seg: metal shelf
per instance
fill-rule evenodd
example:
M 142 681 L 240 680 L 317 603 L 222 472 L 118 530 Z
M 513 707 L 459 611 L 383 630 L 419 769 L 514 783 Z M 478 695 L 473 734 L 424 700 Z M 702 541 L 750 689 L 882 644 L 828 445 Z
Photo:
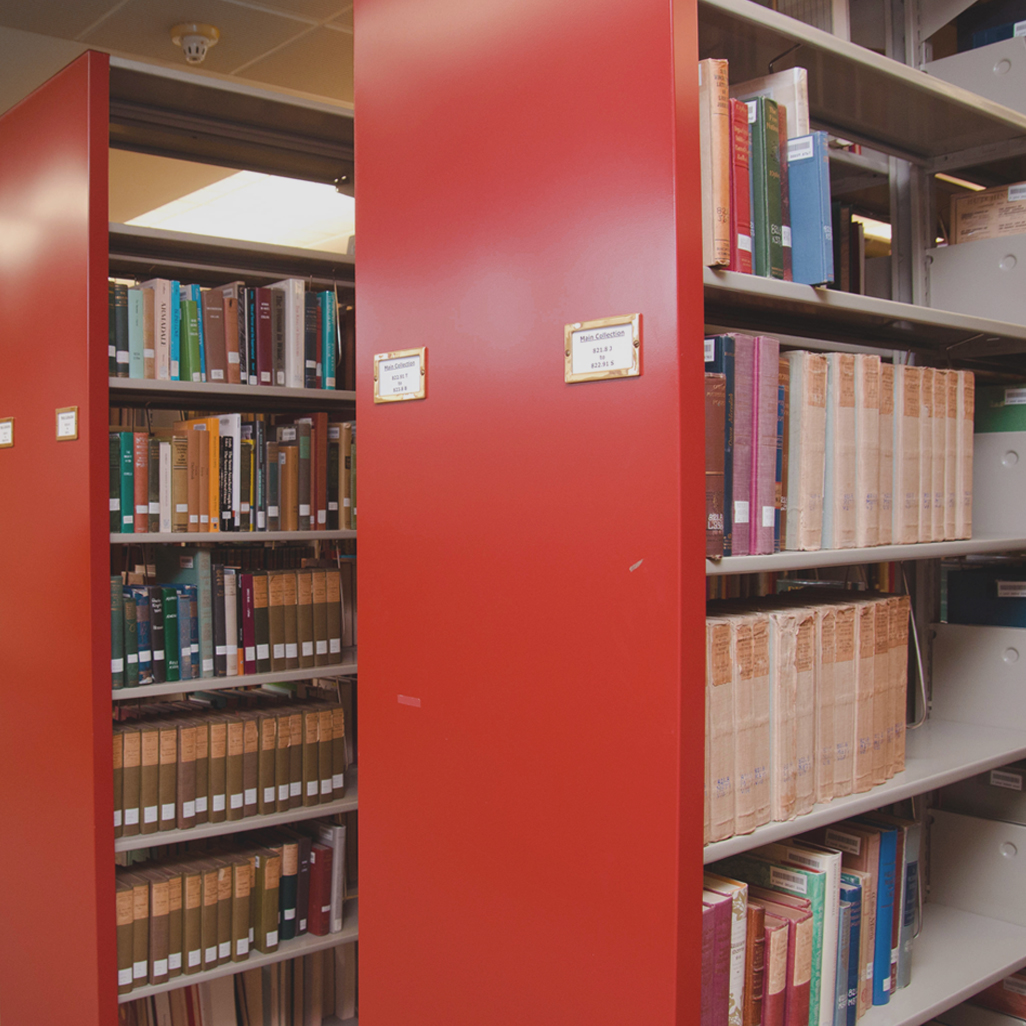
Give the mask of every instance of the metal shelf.
M 959 165 L 952 155 L 969 151 L 965 160 L 970 163 L 981 147 L 1026 147 L 1026 116 L 1020 113 L 748 0 L 699 0 L 699 57 L 728 58 L 732 83 L 764 75 L 772 63 L 774 71 L 798 65 L 808 70 L 810 116 L 817 126 L 930 168 L 934 161 L 950 169 Z
M 877 808 L 916 795 L 924 793 L 1003 765 L 1026 755 L 1026 732 L 932 719 L 907 734 L 906 769 L 888 781 L 866 792 L 835 798 L 832 802 L 818 804 L 807 814 L 788 821 L 769 823 L 746 835 L 739 835 L 704 846 L 703 860 L 706 864 Z
M 112 689 L 112 701 L 127 701 L 168 695 L 201 691 L 212 691 L 228 688 L 257 686 L 269 684 L 353 675 L 357 673 L 357 648 L 343 649 L 344 662 L 324 666 L 265 673 L 221 677 L 195 678 L 174 682 Z
M 207 544 L 258 544 L 271 541 L 314 541 L 356 539 L 356 530 L 318 530 L 314 531 L 237 531 L 215 532 L 178 532 L 174 533 L 152 532 L 142 532 L 131 534 L 111 533 L 110 540 L 111 545 L 144 544 L 184 544 L 188 545 Z
M 163 984 L 140 986 L 118 997 L 119 1004 L 238 973 L 309 954 L 358 940 L 358 898 L 352 898 L 345 902 L 343 924 L 341 932 L 320 936 L 309 934 L 287 941 L 282 941 L 275 952 L 267 954 L 252 951 L 248 958 L 240 962 L 230 962 L 206 971 L 189 975 L 181 975 Z M 356 1026 L 357 1019 L 344 1020 L 344 1026 Z
M 704 268 L 705 323 L 761 333 L 775 332 L 894 349 L 912 349 L 964 359 L 985 358 L 1026 353 L 1026 326 L 888 300 L 739 273 Z
M 125 378 L 109 378 L 110 404 L 117 406 L 142 406 L 166 409 L 217 409 L 250 411 L 255 410 L 322 410 L 354 413 L 356 391 L 277 387 L 209 382 L 201 383 Z
M 1007 538 L 976 537 L 966 540 L 898 545 L 888 545 L 865 548 L 822 550 L 808 552 L 798 551 L 786 551 L 765 555 L 723 557 L 720 561 L 706 560 L 706 576 L 747 573 L 771 572 L 908 560 L 947 558 L 982 553 L 1026 550 L 1026 537 Z
M 114 848 L 116 852 L 133 851 L 152 847 L 223 836 L 242 832 L 259 830 L 356 810 L 358 805 L 358 778 L 356 766 L 352 766 L 346 772 L 346 793 L 343 798 L 327 803 L 293 809 L 280 813 L 252 816 L 239 820 L 201 824 L 190 829 L 176 829 L 147 834 L 139 834 L 115 839 Z

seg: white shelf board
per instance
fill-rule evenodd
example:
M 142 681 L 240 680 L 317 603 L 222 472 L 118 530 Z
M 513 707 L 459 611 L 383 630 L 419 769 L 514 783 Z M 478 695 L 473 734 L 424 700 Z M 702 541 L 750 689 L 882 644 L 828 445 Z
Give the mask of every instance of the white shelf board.
M 207 678 L 193 678 L 176 682 L 112 689 L 112 701 L 124 701 L 142 699 L 164 695 L 217 690 L 236 687 L 244 687 L 352 675 L 357 673 L 357 651 L 355 647 L 343 650 L 344 662 L 323 666 L 257 674 Z
M 190 829 L 178 829 L 146 834 L 138 834 L 114 839 L 115 852 L 139 850 L 159 846 L 228 835 L 241 832 L 266 829 L 309 819 L 357 810 L 358 804 L 358 777 L 356 765 L 346 771 L 346 795 L 342 798 L 328 803 L 291 809 L 286 812 L 252 816 L 240 820 L 201 824 Z
M 970 1004 L 960 1004 L 938 1015 L 938 1021 L 942 1022 L 948 1026 L 1022 1026 L 1023 1020 L 1000 1012 Z
M 910 986 L 895 992 L 887 1005 L 874 1007 L 860 1022 L 866 1026 L 916 1026 L 959 1003 L 1026 964 L 1026 927 L 991 919 L 953 908 L 928 902 L 924 907 L 922 930 L 913 947 L 912 974 Z
M 724 557 L 720 560 L 706 560 L 706 574 L 710 576 L 732 574 L 780 571 L 907 560 L 947 558 L 982 553 L 1026 550 L 1026 537 L 976 537 L 965 540 L 812 551 L 786 551 L 765 555 Z
M 355 405 L 356 391 L 233 384 L 214 382 L 171 381 L 113 377 L 108 379 L 111 405 L 141 405 L 175 409 L 205 409 L 220 408 L 249 410 L 267 408 L 301 410 L 344 410 Z
M 705 846 L 703 859 L 706 864 L 769 843 L 941 787 L 1013 761 L 1026 755 L 1026 732 L 933 719 L 907 734 L 906 769 L 888 781 L 866 792 L 835 798 L 832 802 L 818 804 L 807 814 L 788 821 L 769 823 L 748 834 L 739 835 Z
M 309 531 L 235 531 L 213 532 L 142 532 L 129 534 L 111 533 L 110 544 L 182 544 L 187 545 L 210 544 L 256 544 L 272 541 L 307 541 L 356 539 L 356 530 L 313 530 Z
M 240 962 L 231 962 L 200 973 L 179 976 L 165 983 L 137 987 L 127 994 L 119 995 L 119 1003 L 125 1003 L 157 994 L 298 957 L 358 940 L 358 899 L 354 898 L 346 902 L 344 908 L 343 928 L 340 932 L 323 936 L 307 934 L 289 941 L 282 941 L 275 952 L 266 954 L 253 950 L 247 959 Z M 355 1019 L 345 1020 L 346 1026 L 357 1023 Z

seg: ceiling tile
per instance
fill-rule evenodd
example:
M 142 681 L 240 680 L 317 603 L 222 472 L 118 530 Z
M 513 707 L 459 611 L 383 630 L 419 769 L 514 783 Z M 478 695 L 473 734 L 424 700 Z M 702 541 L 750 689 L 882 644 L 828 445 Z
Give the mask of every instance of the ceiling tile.
M 221 34 L 219 42 L 208 51 L 201 70 L 228 73 L 308 29 L 297 20 L 219 0 L 206 0 L 194 5 L 181 5 L 163 0 L 131 0 L 126 5 L 84 37 L 83 41 L 121 52 L 170 61 L 181 60 L 182 66 L 187 66 L 180 49 L 171 42 L 170 29 L 179 22 L 200 18 L 218 28 Z
M 351 9 L 352 5 L 344 0 L 258 0 L 260 6 L 287 13 L 292 13 L 319 21 L 327 21 L 337 16 L 347 8 Z
M 351 103 L 353 98 L 353 39 L 348 34 L 321 27 L 314 30 L 272 54 L 245 68 L 244 77 L 277 86 L 334 98 Z
M 31 4 L 23 0 L 0 0 L 0 25 L 62 38 L 71 39 L 94 23 L 113 7 L 117 6 L 118 0 L 75 0 L 74 4 L 65 0 L 32 0 Z

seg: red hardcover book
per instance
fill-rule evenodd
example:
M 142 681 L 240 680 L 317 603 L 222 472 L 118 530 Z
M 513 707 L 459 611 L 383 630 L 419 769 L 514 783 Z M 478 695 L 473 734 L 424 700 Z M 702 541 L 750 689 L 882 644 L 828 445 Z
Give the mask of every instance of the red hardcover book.
M 787 974 L 786 979 L 786 1007 L 783 1026 L 808 1026 L 810 1006 L 812 966 L 811 960 L 813 922 L 811 904 L 809 900 L 750 885 L 749 898 L 762 906 L 765 910 L 789 921 Z
M 749 554 L 769 554 L 773 552 L 776 516 L 776 464 L 778 435 L 779 341 L 775 338 L 760 336 L 754 339 L 752 420 L 751 492 Z
M 742 1014 L 742 1026 L 761 1026 L 763 1019 L 763 1005 L 765 998 L 765 909 L 757 905 L 748 905 L 746 911 L 746 935 L 745 968 Z
M 789 919 L 778 916 L 756 903 L 748 908 L 764 908 L 764 979 L 762 997 L 761 1019 L 757 1020 L 758 1026 L 784 1026 L 786 1017 L 787 987 L 789 956 L 793 964 L 793 952 L 789 954 L 789 936 L 795 929 Z M 749 1020 L 745 1018 L 742 1026 L 750 1026 Z
M 256 288 L 255 292 L 256 314 L 256 348 L 257 380 L 260 385 L 273 385 L 273 358 L 271 302 L 272 290 L 268 288 Z
M 331 885 L 333 849 L 329 846 L 315 842 L 311 847 L 308 916 L 308 932 L 318 936 L 324 936 L 330 933 Z
M 704 889 L 703 894 L 703 904 L 712 908 L 715 928 L 711 993 L 711 1022 L 717 1026 L 728 1022 L 732 919 L 733 897 Z
M 700 1026 L 712 1026 L 712 1002 L 713 966 L 715 943 L 715 916 L 713 908 L 707 905 L 703 905 L 702 928 Z
M 134 475 L 133 494 L 134 533 L 149 532 L 149 485 L 148 481 L 149 455 L 149 436 L 147 432 L 133 432 L 133 471 Z
M 754 497 L 752 493 L 754 448 L 752 444 L 753 436 L 755 340 L 753 336 L 732 333 L 735 349 L 734 404 L 734 446 L 732 456 L 732 520 L 733 526 L 731 555 L 750 555 L 751 523 Z
M 731 160 L 730 172 L 731 224 L 731 244 L 729 270 L 752 274 L 752 243 L 749 134 L 747 103 L 731 98 L 730 104 Z
M 238 576 L 240 594 L 242 599 L 242 634 L 243 648 L 241 654 L 243 662 L 243 673 L 252 674 L 257 672 L 256 661 L 256 646 L 252 574 L 243 573 Z

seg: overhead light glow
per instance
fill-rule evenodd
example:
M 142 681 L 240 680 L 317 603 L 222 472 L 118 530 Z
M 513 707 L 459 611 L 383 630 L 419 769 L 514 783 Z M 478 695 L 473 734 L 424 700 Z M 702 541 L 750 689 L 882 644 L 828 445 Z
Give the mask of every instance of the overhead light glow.
M 242 171 L 154 209 L 129 221 L 131 225 L 254 242 L 344 253 L 355 230 L 355 207 L 353 198 L 339 193 L 329 185 L 247 171 Z
M 890 243 L 892 238 L 891 224 L 860 215 L 852 215 L 852 221 L 862 223 L 865 237 L 868 238 Z
M 982 191 L 986 188 L 982 185 L 942 173 L 935 173 L 935 178 L 960 187 L 973 191 Z

